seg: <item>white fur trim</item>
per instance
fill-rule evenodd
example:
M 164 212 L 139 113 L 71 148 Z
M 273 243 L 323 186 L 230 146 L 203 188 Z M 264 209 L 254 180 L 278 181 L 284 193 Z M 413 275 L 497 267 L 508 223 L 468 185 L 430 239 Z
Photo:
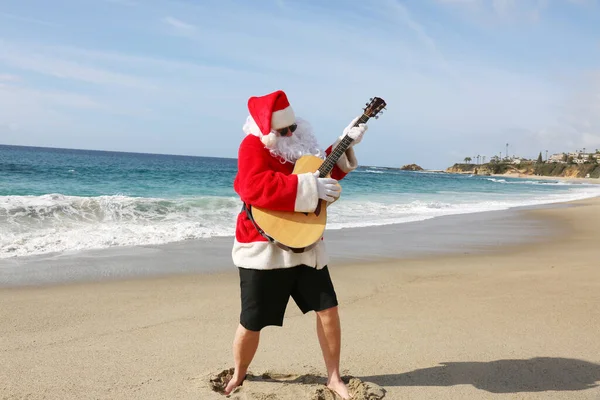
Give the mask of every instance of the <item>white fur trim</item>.
M 293 110 L 291 106 L 289 106 L 284 109 L 272 113 L 271 126 L 272 130 L 275 130 L 289 126 L 295 123 L 296 121 L 295 115 Z
M 288 268 L 303 264 L 320 269 L 326 266 L 329 260 L 326 250 L 325 244 L 322 240 L 312 249 L 303 253 L 294 253 L 290 251 L 286 251 L 269 242 L 260 242 L 242 243 L 234 239 L 234 243 L 232 251 L 232 256 L 233 262 L 237 267 L 253 269 L 267 270 L 271 269 Z
M 344 173 L 348 173 L 354 170 L 358 167 L 358 163 L 353 147 L 349 147 L 346 151 L 338 160 L 336 164 Z M 332 151 L 337 147 L 341 140 L 339 139 L 333 144 Z
M 259 127 L 251 116 L 248 116 L 242 128 L 243 132 L 246 134 L 251 134 L 260 137 L 262 134 Z
M 319 200 L 316 180 L 312 173 L 298 174 L 298 182 L 295 206 L 295 212 L 313 212 L 316 208 Z
M 277 138 L 276 134 L 272 131 L 267 135 L 261 135 L 260 138 L 261 142 L 268 148 L 272 148 L 275 144 L 278 138 Z

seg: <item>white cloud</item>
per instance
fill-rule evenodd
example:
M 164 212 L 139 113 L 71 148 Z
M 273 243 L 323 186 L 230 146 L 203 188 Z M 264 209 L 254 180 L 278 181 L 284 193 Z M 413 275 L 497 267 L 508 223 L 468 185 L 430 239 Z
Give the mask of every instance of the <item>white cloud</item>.
M 0 142 L 18 144 L 35 144 L 35 138 L 30 136 L 34 131 L 46 135 L 50 135 L 54 133 L 59 133 L 61 129 L 71 129 L 75 127 L 69 115 L 72 111 L 72 106 L 77 104 L 77 99 L 68 94 L 64 95 L 55 92 L 53 96 L 49 93 L 0 85 L 0 124 L 3 128 L 4 132 Z M 84 103 L 90 104 L 89 99 L 85 99 Z
M 541 18 L 541 13 L 551 5 L 549 0 L 434 0 L 438 3 L 448 6 L 456 6 L 471 10 L 477 10 L 477 18 L 481 18 L 488 19 L 492 17 L 498 19 L 509 21 L 515 20 L 532 21 L 536 22 Z M 566 0 L 570 3 L 581 5 L 588 5 L 596 3 L 599 0 Z
M 417 34 L 418 38 L 433 52 L 439 56 L 439 51 L 435 41 L 426 31 L 426 28 L 413 17 L 407 8 L 407 7 L 397 0 L 386 0 L 387 6 L 387 10 L 398 16 L 401 22 L 406 25 Z
M 42 104 L 50 104 L 54 106 L 62 106 L 70 108 L 93 109 L 102 107 L 99 103 L 88 96 L 61 91 L 43 90 L 39 90 L 15 86 L 5 85 L 0 88 L 0 97 L 13 101 L 15 103 L 25 104 L 30 101 Z
M 12 74 L 4 74 L 0 73 L 0 82 L 16 82 L 20 80 L 21 79 L 17 76 Z
M 597 72 L 586 76 L 581 79 L 575 87 L 576 88 L 567 99 L 565 107 L 564 116 L 565 125 L 570 128 L 575 134 L 575 138 L 581 147 L 585 146 L 590 147 L 600 148 L 600 69 Z
M 556 113 L 536 130 L 526 133 L 527 139 L 532 143 L 549 148 L 551 152 L 570 151 L 583 148 L 592 149 L 600 148 L 600 70 L 594 73 L 573 77 L 567 86 L 567 90 L 556 109 Z
M 492 0 L 492 5 L 495 12 L 501 16 L 505 16 L 511 13 L 513 10 L 515 6 L 515 0 Z
M 57 23 L 38 19 L 35 18 L 25 17 L 9 13 L 0 12 L 0 19 L 6 19 L 25 23 L 30 24 L 40 25 L 50 27 L 61 27 L 62 25 Z
M 0 132 L 4 131 L 9 132 L 15 132 L 19 130 L 19 125 L 15 123 L 4 123 L 0 122 Z
M 168 16 L 162 20 L 169 25 L 173 29 L 173 33 L 184 36 L 189 36 L 193 35 L 197 32 L 197 28 L 195 25 L 187 23 L 181 20 L 174 17 Z
M 86 65 L 81 63 L 59 58 L 55 56 L 43 54 L 44 48 L 38 48 L 32 51 L 18 46 L 12 46 L 0 40 L 0 61 L 14 68 L 19 68 L 23 70 L 30 71 L 67 80 L 76 80 L 101 85 L 106 84 L 151 89 L 153 85 L 147 81 L 134 76 Z

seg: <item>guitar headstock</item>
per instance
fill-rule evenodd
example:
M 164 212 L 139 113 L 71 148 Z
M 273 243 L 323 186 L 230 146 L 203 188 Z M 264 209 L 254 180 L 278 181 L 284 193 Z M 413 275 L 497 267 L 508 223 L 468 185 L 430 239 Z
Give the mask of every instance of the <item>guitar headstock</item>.
M 370 98 L 370 102 L 366 103 L 366 107 L 364 109 L 364 113 L 367 117 L 372 118 L 378 119 L 380 113 L 381 114 L 383 109 L 385 109 L 386 103 L 384 100 L 378 97 Z

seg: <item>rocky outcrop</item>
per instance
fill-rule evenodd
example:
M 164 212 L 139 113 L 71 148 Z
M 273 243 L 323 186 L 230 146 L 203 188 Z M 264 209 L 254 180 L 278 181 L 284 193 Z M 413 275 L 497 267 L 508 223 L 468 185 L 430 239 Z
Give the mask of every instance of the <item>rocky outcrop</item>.
M 503 163 L 490 163 L 477 165 L 475 164 L 455 164 L 445 170 L 450 173 L 481 175 L 491 175 L 536 176 L 583 178 L 587 177 L 596 178 L 600 178 L 600 165 L 596 164 L 584 164 L 580 165 L 574 164 L 558 164 L 548 163 L 538 164 L 534 162 L 531 162 L 518 165 Z
M 421 171 L 425 170 L 423 168 L 416 164 L 407 164 L 409 165 L 405 165 L 400 168 L 401 170 L 410 171 Z
M 456 164 L 446 169 L 446 172 L 451 173 L 465 174 L 482 175 L 491 175 L 492 173 L 491 169 L 485 164 L 480 165 L 472 164 Z

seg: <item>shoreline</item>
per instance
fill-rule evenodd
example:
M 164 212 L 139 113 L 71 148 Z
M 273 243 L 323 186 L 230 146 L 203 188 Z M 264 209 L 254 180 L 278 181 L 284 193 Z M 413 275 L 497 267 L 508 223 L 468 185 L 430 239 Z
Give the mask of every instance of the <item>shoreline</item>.
M 505 174 L 493 174 L 489 176 L 496 177 L 509 177 L 513 178 L 526 179 L 549 180 L 554 180 L 575 183 L 600 184 L 600 179 L 596 178 L 567 177 L 558 177 L 538 175 L 515 174 L 511 173 Z
M 407 259 L 435 257 L 441 255 L 491 253 L 497 250 L 499 246 L 510 248 L 533 244 L 558 234 L 557 228 L 547 221 L 536 221 L 526 215 L 527 210 L 572 206 L 575 202 L 562 202 L 530 206 L 520 206 L 507 209 L 458 214 L 444 215 L 425 220 L 394 224 L 327 230 L 324 236 L 331 264 L 342 265 L 370 262 L 382 263 Z M 108 248 L 0 259 L 0 288 L 57 285 L 66 285 L 74 283 L 154 278 L 152 277 L 217 273 L 237 270 L 233 264 L 230 255 L 233 237 L 216 237 L 154 245 L 121 246 Z M 527 227 L 519 227 L 527 220 Z
M 535 243 L 496 247 L 490 252 L 444 254 L 395 260 L 365 261 L 332 265 L 331 274 L 338 294 L 343 330 L 342 373 L 385 388 L 385 400 L 403 398 L 486 399 L 596 399 L 600 397 L 600 275 L 597 225 L 600 221 L 600 198 L 577 201 L 569 205 L 523 210 L 515 220 L 522 229 L 536 222 L 557 228 L 559 232 Z M 166 398 L 216 400 L 225 398 L 209 390 L 208 377 L 231 366 L 231 344 L 239 313 L 239 284 L 234 270 L 215 273 L 159 277 L 39 287 L 0 289 L 0 319 L 12 322 L 0 325 L 5 368 L 0 369 L 0 397 L 40 399 L 162 399 Z M 231 399 L 311 400 L 324 373 L 312 315 L 303 315 L 291 301 L 282 328 L 267 327 L 261 336 L 261 345 L 250 369 L 252 376 Z M 284 377 L 280 379 L 263 379 L 263 373 Z
M 476 175 L 474 176 L 491 177 L 505 177 L 523 179 L 546 180 L 552 180 L 576 183 L 600 184 L 600 178 L 567 177 L 555 176 L 536 175 L 517 173 L 506 173 L 504 174 Z M 472 172 L 452 172 L 432 170 L 426 170 L 433 172 L 440 172 L 451 175 L 453 174 L 458 175 L 474 175 Z
M 88 241 L 84 240 L 79 243 L 75 240 L 73 247 L 79 245 L 81 249 L 69 250 L 69 246 L 72 242 L 69 237 L 70 232 L 63 230 L 59 231 L 60 238 L 54 240 L 44 240 L 44 236 L 36 236 L 22 239 L 21 246 L 16 242 L 2 243 L 3 252 L 0 256 L 0 285 L 2 285 L 2 268 L 15 264 L 49 258 L 83 255 L 93 253 L 101 256 L 100 252 L 120 249 L 147 248 L 154 248 L 198 241 L 227 240 L 233 238 L 232 217 L 227 217 L 232 220 L 225 225 L 218 222 L 218 236 L 190 239 L 185 238 L 198 235 L 197 231 L 191 236 L 171 235 L 167 230 L 154 236 L 150 235 L 140 239 L 136 238 L 136 226 L 123 228 L 129 230 L 122 237 L 115 233 L 116 238 L 106 236 L 106 227 L 102 225 L 104 236 Z M 574 185 L 574 189 L 566 185 L 538 197 L 534 190 L 530 197 L 498 199 L 491 197 L 479 203 L 463 203 L 459 206 L 451 201 L 448 205 L 442 200 L 441 208 L 434 204 L 425 204 L 426 208 L 412 212 L 410 200 L 406 201 L 408 208 L 397 213 L 393 212 L 389 215 L 382 214 L 367 222 L 359 219 L 336 223 L 334 228 L 327 228 L 326 232 L 336 232 L 357 229 L 376 229 L 381 226 L 400 225 L 415 223 L 447 216 L 521 209 L 525 207 L 533 207 L 564 203 L 588 196 L 600 196 L 600 191 L 596 192 L 595 188 Z M 568 178 L 563 179 L 572 183 L 589 183 L 581 177 L 578 181 Z M 504 177 L 510 175 L 492 175 L 496 177 Z M 149 244 L 139 242 L 163 242 Z M 355 212 L 346 210 L 350 214 Z

